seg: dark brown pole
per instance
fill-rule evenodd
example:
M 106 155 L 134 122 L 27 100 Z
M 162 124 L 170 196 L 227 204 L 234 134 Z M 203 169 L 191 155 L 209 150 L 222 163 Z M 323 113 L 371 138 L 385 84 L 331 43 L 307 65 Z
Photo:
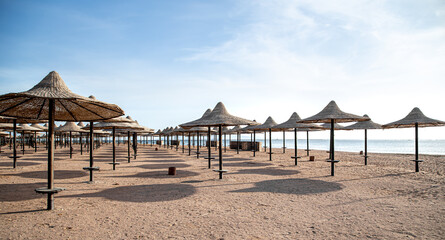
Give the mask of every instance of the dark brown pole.
M 127 159 L 128 157 L 128 162 L 129 164 L 131 160 L 130 145 L 130 131 L 128 131 L 127 136 L 128 139 L 127 144 L 128 148 L 127 149 L 128 154 Z
M 113 125 L 112 132 L 112 140 L 113 156 L 113 170 L 115 170 L 116 162 L 115 146 L 115 128 Z
M 16 134 L 17 130 L 16 125 L 17 127 L 17 123 L 16 119 L 13 119 L 13 168 L 16 168 L 17 164 L 17 155 L 16 144 L 17 138 Z
M 208 167 L 210 170 L 211 166 L 211 158 L 212 160 L 211 153 L 211 137 L 210 133 L 211 135 L 210 130 L 211 132 L 210 126 L 208 126 L 208 158 L 207 156 L 208 162 Z
M 25 151 L 25 140 L 24 136 L 24 134 L 25 136 L 24 131 L 22 131 L 22 155 L 24 155 Z
M 330 152 L 331 160 L 330 158 L 331 166 L 331 176 L 334 176 L 335 172 L 334 167 L 335 169 L 335 155 L 334 150 L 335 152 L 334 140 L 335 142 L 334 135 L 334 119 L 331 119 L 331 130 L 330 135 L 331 141 L 330 146 Z
M 419 172 L 419 159 L 418 142 L 418 124 L 416 121 L 415 126 L 415 172 Z
M 299 159 L 298 155 L 297 140 L 297 128 L 294 128 L 294 149 L 295 155 L 296 156 L 290 157 L 295 159 L 295 165 L 299 164 L 298 163 L 298 157 Z
M 310 149 L 309 148 L 309 131 L 308 130 L 306 131 L 307 135 L 307 140 L 306 138 L 307 143 L 307 147 L 306 152 L 307 152 L 307 156 L 309 156 Z
M 253 130 L 253 157 L 257 156 L 256 155 L 256 148 L 257 150 L 256 145 L 256 130 Z
M 182 153 L 186 152 L 185 151 L 185 135 L 183 131 L 182 133 Z
M 240 134 L 241 133 L 237 132 L 237 154 L 239 154 L 239 150 L 240 140 Z
M 72 157 L 72 133 L 70 130 L 69 135 L 69 140 L 70 154 L 70 160 Z
M 264 133 L 264 148 L 266 153 L 267 151 L 267 136 L 265 135 L 267 135 L 265 130 Z
M 48 132 L 49 136 L 48 137 L 49 141 L 48 154 L 48 188 L 50 190 L 54 188 L 54 152 L 55 148 L 54 139 L 54 131 L 55 109 L 55 100 L 51 99 L 49 99 L 49 113 Z M 54 195 L 50 192 L 49 191 L 47 198 L 47 210 L 53 210 L 54 208 Z
M 285 130 L 283 130 L 283 153 L 285 153 L 286 146 L 285 145 Z
M 200 154 L 199 150 L 200 144 L 200 138 L 199 131 L 197 131 L 197 150 L 196 155 L 197 153 L 197 158 L 199 158 L 199 154 Z
M 270 161 L 272 161 L 272 143 L 271 132 L 271 128 L 269 128 L 269 144 L 270 144 L 269 148 L 270 150 L 269 154 L 270 158 L 269 156 Z
M 94 122 L 90 121 L 90 142 L 89 140 L 90 148 L 90 170 L 89 168 L 90 174 L 90 182 L 94 181 L 93 180 L 93 166 L 94 162 L 93 157 L 93 148 L 94 138 L 93 133 L 94 135 L 93 128 L 93 123 Z
M 34 131 L 34 144 L 35 152 L 37 152 L 37 131 Z
M 219 152 L 219 179 L 222 179 L 223 172 L 222 169 L 223 165 L 222 156 L 222 150 L 220 147 Z M 221 141 L 222 137 L 221 139 L 222 133 L 222 125 L 219 125 L 219 136 L 220 146 L 222 142 Z
M 188 156 L 192 155 L 191 154 L 191 132 L 189 132 L 188 135 Z
M 80 138 L 79 140 L 80 142 L 80 152 L 82 156 L 83 154 L 83 147 L 82 136 L 82 132 L 79 132 L 80 136 L 79 134 Z

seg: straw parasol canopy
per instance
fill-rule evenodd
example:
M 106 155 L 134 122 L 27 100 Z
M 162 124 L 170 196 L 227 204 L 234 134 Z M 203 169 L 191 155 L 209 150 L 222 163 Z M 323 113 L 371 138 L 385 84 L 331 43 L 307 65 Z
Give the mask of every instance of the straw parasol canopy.
M 427 117 L 425 116 L 419 108 L 415 107 L 406 117 L 400 120 L 386 124 L 382 126 L 384 129 L 391 128 L 408 128 L 415 127 L 417 123 L 418 128 L 419 127 L 427 127 L 440 126 L 444 126 L 445 122 Z
M 228 113 L 223 103 L 219 102 L 212 111 L 212 112 L 205 116 L 199 119 L 186 123 L 179 125 L 185 129 L 197 126 L 204 126 L 208 127 L 219 126 L 229 126 L 244 125 L 248 125 L 255 124 L 253 121 L 234 116 Z
M 368 154 L 367 153 L 367 130 L 370 129 L 382 129 L 382 126 L 379 124 L 375 123 L 371 120 L 369 120 L 367 121 L 358 122 L 349 126 L 344 127 L 343 130 L 358 130 L 360 129 L 364 130 L 365 135 L 364 133 L 365 138 L 364 143 L 365 143 L 364 148 L 365 149 L 364 154 L 364 164 L 367 165 Z M 365 114 L 363 117 L 365 117 L 369 118 L 369 116 Z
M 349 129 L 345 129 L 345 126 L 339 125 L 341 124 L 334 123 L 334 130 L 351 130 Z M 331 129 L 331 124 L 329 123 L 324 123 L 320 125 L 321 129 Z
M 83 122 L 79 122 L 77 125 L 81 128 L 85 127 L 84 123 Z
M 284 139 L 285 135 L 284 131 L 294 130 L 294 156 L 291 156 L 291 158 L 295 159 L 295 165 L 299 164 L 297 159 L 298 159 L 297 136 L 297 131 L 307 131 L 312 130 L 323 129 L 324 128 L 320 126 L 315 124 L 309 123 L 297 123 L 302 120 L 301 119 L 299 115 L 295 112 L 293 112 L 290 118 L 286 121 L 280 124 L 275 125 L 272 129 L 279 130 L 283 131 L 283 154 L 285 150 L 285 145 L 284 147 L 285 141 Z
M 179 125 L 185 129 L 193 127 L 204 127 L 202 126 L 208 127 L 219 126 L 219 145 L 222 146 L 222 127 L 226 126 L 247 125 L 255 124 L 253 121 L 238 117 L 229 114 L 222 102 L 219 102 L 212 111 L 208 115 L 196 120 L 186 123 Z M 214 170 L 219 172 L 219 178 L 222 179 L 222 174 L 227 171 L 222 169 L 222 149 L 220 146 L 219 151 L 219 170 Z M 210 156 L 209 159 L 210 162 Z
M 8 130 L 12 130 L 13 128 L 13 124 L 9 123 L 0 123 L 0 129 Z
M 330 152 L 330 158 L 327 162 L 331 162 L 331 176 L 334 176 L 334 163 L 339 162 L 338 160 L 335 160 L 335 152 L 334 137 L 335 123 L 352 122 L 366 121 L 370 118 L 363 117 L 349 113 L 344 112 L 340 110 L 335 101 L 331 101 L 322 111 L 315 115 L 311 117 L 306 118 L 298 122 L 301 123 L 330 123 L 330 149 L 329 154 Z
M 384 129 L 391 128 L 408 128 L 415 127 L 415 159 L 413 160 L 415 163 L 415 172 L 419 172 L 419 162 L 421 162 L 424 160 L 419 160 L 418 141 L 418 127 L 423 127 L 444 126 L 445 122 L 440 120 L 433 119 L 425 116 L 419 108 L 415 107 L 406 117 L 400 120 L 386 124 L 382 126 Z
M 28 91 L 16 93 L 11 93 L 0 96 L 0 115 L 5 116 L 20 118 L 40 120 L 49 120 L 49 139 L 48 162 L 48 188 L 35 189 L 39 193 L 48 194 L 48 200 L 47 209 L 51 210 L 55 208 L 53 202 L 54 198 L 53 194 L 64 190 L 60 188 L 54 188 L 53 179 L 54 181 L 54 171 L 53 167 L 54 159 L 54 121 L 90 121 L 107 119 L 123 115 L 123 110 L 116 105 L 107 103 L 92 99 L 87 98 L 71 92 L 65 83 L 57 72 L 52 71 L 42 80 L 36 85 Z
M 47 131 L 47 127 L 45 127 L 39 124 L 35 123 L 31 124 L 31 127 L 37 128 L 43 131 Z
M 55 121 L 87 121 L 107 119 L 123 115 L 123 110 L 116 105 L 107 103 L 81 96 L 70 91 L 70 90 L 57 72 L 52 71 L 40 82 L 28 91 L 17 93 L 11 93 L 0 96 L 0 115 L 20 118 L 49 120 L 49 99 L 53 99 L 55 104 L 55 113 L 54 117 Z
M 57 132 L 89 132 L 85 130 L 84 130 L 77 125 L 73 122 L 66 122 L 65 124 L 61 126 L 54 130 Z
M 41 130 L 41 129 L 29 126 L 28 124 L 20 124 L 17 126 L 17 130 L 24 132 L 40 132 Z
M 382 125 L 378 124 L 374 122 L 371 119 L 367 121 L 358 122 L 354 124 L 347 126 L 343 127 L 343 130 L 351 130 L 368 129 L 382 129 Z M 370 117 L 366 114 L 362 116 L 368 118 Z

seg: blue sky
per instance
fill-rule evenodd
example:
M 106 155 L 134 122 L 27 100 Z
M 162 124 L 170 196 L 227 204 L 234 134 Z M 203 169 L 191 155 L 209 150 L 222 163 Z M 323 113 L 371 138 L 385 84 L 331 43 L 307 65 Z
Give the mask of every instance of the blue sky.
M 262 122 L 270 115 L 278 122 L 283 122 L 295 111 L 303 118 L 316 114 L 331 100 L 335 100 L 342 110 L 360 115 L 367 114 L 377 123 L 387 123 L 400 119 L 417 106 L 429 117 L 445 120 L 444 102 L 445 82 L 445 1 L 377 1 L 342 1 L 338 0 L 324 1 L 247 0 L 233 1 L 22 1 L 0 0 L 0 94 L 28 90 L 54 69 L 59 73 L 73 92 L 86 96 L 93 95 L 100 100 L 117 104 L 129 115 L 144 125 L 153 128 L 163 128 L 196 119 L 208 108 L 212 108 L 220 101 L 224 102 L 230 113 Z M 387 130 L 372 132 L 371 138 L 412 138 L 413 130 Z M 422 129 L 420 133 L 422 138 L 445 139 L 445 127 Z M 338 133 L 339 138 L 361 138 L 361 132 Z M 327 138 L 329 134 L 319 133 L 319 138 Z

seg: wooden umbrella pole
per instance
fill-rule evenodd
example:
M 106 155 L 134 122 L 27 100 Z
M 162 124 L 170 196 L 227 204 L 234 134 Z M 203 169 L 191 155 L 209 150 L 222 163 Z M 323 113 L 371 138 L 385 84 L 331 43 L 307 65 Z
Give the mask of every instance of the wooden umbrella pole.
M 186 152 L 185 151 L 185 135 L 183 131 L 182 133 L 182 153 Z
M 253 157 L 257 156 L 256 155 L 256 130 L 253 130 Z
M 224 133 L 224 152 L 226 152 L 226 143 L 227 145 L 226 137 L 226 133 Z
M 310 149 L 309 148 L 309 131 L 306 131 L 307 135 L 306 142 L 307 140 L 307 144 L 306 148 L 308 149 L 306 149 L 307 153 L 307 156 L 309 156 Z
M 365 154 L 364 159 L 365 159 L 364 164 L 367 165 L 367 161 L 368 157 L 367 152 L 367 129 L 364 130 L 365 138 L 365 147 L 364 145 L 365 150 Z
M 295 150 L 294 148 L 295 156 L 292 158 L 295 158 L 295 165 L 299 164 L 298 163 L 298 155 L 297 140 L 297 128 L 294 128 L 294 146 Z
M 211 132 L 210 126 L 208 126 L 208 167 L 210 170 L 211 166 L 211 158 L 212 160 L 211 155 L 211 134 L 210 130 Z
M 80 152 L 82 156 L 83 154 L 83 144 L 82 140 L 83 136 L 82 138 L 82 132 L 79 132 L 80 136 L 79 140 L 80 144 Z
M 271 132 L 271 128 L 269 128 L 269 146 L 270 144 L 269 148 L 270 150 L 269 155 L 269 157 L 270 155 L 269 160 L 272 161 L 272 143 Z
M 219 179 L 222 179 L 223 171 L 222 166 L 223 168 L 222 163 L 223 165 L 222 156 L 222 150 L 220 147 L 219 152 Z M 219 136 L 220 146 L 222 142 L 221 143 L 222 129 L 222 125 L 219 125 Z
M 93 148 L 94 138 L 93 133 L 94 135 L 93 128 L 93 123 L 91 120 L 90 125 L 90 142 L 89 140 L 90 148 L 90 178 L 90 182 L 94 181 L 93 180 L 93 170 L 92 170 L 94 162 L 93 157 Z
M 127 134 L 127 139 L 128 137 L 127 144 L 127 149 L 128 157 L 127 155 L 128 161 L 129 164 L 131 160 L 130 145 L 130 139 L 131 139 L 130 135 L 130 131 L 128 131 Z
M 197 153 L 197 158 L 199 158 L 199 154 L 200 154 L 199 150 L 200 144 L 200 138 L 199 131 L 197 131 L 197 150 L 196 155 Z
M 112 141 L 113 157 L 113 170 L 115 170 L 116 161 L 115 146 L 115 128 L 113 125 L 112 132 Z
M 285 145 L 285 130 L 283 130 L 283 153 L 285 153 L 286 146 Z
M 330 145 L 331 145 L 330 149 L 331 163 L 331 176 L 334 176 L 335 172 L 334 170 L 335 164 L 334 165 L 335 160 L 334 147 L 334 119 L 331 119 L 331 128 L 330 135 L 331 141 Z
M 17 123 L 16 119 L 13 119 L 13 168 L 16 168 L 17 164 L 17 154 L 16 145 L 17 137 L 16 133 L 17 127 L 16 129 Z
M 189 131 L 188 136 L 188 156 L 192 155 L 191 154 L 191 134 Z
M 415 172 L 419 172 L 419 159 L 418 142 L 418 124 L 416 121 L 415 126 Z
M 72 149 L 73 151 L 72 144 L 72 133 L 70 130 L 69 135 L 69 140 L 70 154 L 70 158 L 72 158 Z

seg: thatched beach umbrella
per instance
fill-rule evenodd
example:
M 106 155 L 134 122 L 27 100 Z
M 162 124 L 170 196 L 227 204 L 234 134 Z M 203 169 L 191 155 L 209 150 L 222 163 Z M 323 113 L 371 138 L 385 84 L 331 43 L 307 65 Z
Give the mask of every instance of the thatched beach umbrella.
M 334 176 L 334 163 L 339 162 L 338 160 L 335 160 L 334 132 L 335 127 L 334 123 L 351 122 L 366 121 L 370 119 L 341 111 L 335 102 L 331 101 L 322 111 L 315 115 L 311 117 L 303 119 L 298 123 L 330 123 L 330 154 L 331 156 L 328 162 L 331 162 L 331 176 Z
M 80 137 L 79 135 L 80 152 L 82 156 L 83 154 L 83 139 L 82 132 L 79 132 Z M 84 122 L 80 122 L 76 125 L 82 129 L 86 126 L 82 123 Z
M 0 115 L 22 118 L 41 120 L 49 120 L 49 134 L 48 165 L 48 184 L 46 188 L 39 188 L 35 191 L 39 193 L 48 194 L 48 199 L 47 210 L 54 209 L 54 194 L 63 190 L 63 188 L 54 188 L 54 121 L 91 121 L 111 118 L 123 115 L 123 110 L 116 105 L 106 103 L 84 97 L 71 92 L 57 72 L 53 71 L 48 74 L 44 79 L 31 89 L 24 92 L 7 94 L 0 96 Z
M 119 118 L 114 118 L 107 120 L 103 122 L 99 122 L 93 125 L 93 129 L 103 129 L 101 130 L 107 129 L 111 129 L 112 131 L 112 147 L 113 151 L 112 158 L 113 156 L 112 163 L 109 163 L 113 165 L 113 170 L 115 170 L 115 166 L 120 164 L 116 162 L 115 147 L 115 145 L 116 129 L 121 130 L 129 129 L 133 129 L 136 127 L 130 124 L 130 120 L 126 120 L 128 119 L 121 117 L 117 117 Z
M 379 124 L 375 123 L 371 120 L 366 121 L 358 122 L 349 126 L 344 127 L 343 129 L 346 130 L 354 130 L 363 129 L 364 131 L 364 138 L 365 136 L 364 145 L 364 165 L 367 165 L 368 154 L 367 153 L 367 130 L 370 129 L 382 129 L 382 126 Z M 369 116 L 365 114 L 363 117 L 365 117 L 369 118 Z
M 199 126 L 205 126 L 209 127 L 219 126 L 218 136 L 219 134 L 219 145 L 222 145 L 222 127 L 227 126 L 248 125 L 253 124 L 253 121 L 248 120 L 238 117 L 229 114 L 225 107 L 220 101 L 215 107 L 211 113 L 204 117 L 200 119 L 179 125 L 184 128 L 189 128 Z M 222 174 L 228 170 L 222 170 L 222 148 L 219 148 L 219 169 L 213 171 L 219 172 L 219 178 L 222 179 Z
M 423 127 L 444 126 L 445 122 L 438 120 L 429 118 L 424 115 L 419 108 L 416 107 L 404 118 L 398 121 L 393 122 L 386 124 L 382 126 L 384 129 L 389 128 L 410 128 L 415 127 L 415 160 L 411 160 L 415 162 L 415 172 L 419 172 L 419 162 L 423 162 L 423 160 L 419 160 L 418 141 L 418 127 Z
M 13 140 L 12 138 L 13 148 L 13 155 L 8 157 L 13 159 L 13 168 L 16 168 L 17 164 L 17 159 L 21 157 L 17 155 L 16 147 L 17 133 L 17 124 L 26 123 L 34 123 L 47 122 L 44 120 L 38 120 L 19 118 L 0 116 L 0 123 L 10 123 L 11 125 L 10 129 L 7 124 L 6 126 L 5 126 L 1 129 L 5 129 L 12 130 L 13 134 Z
M 279 131 L 281 130 L 274 129 L 272 128 L 278 124 L 273 120 L 273 118 L 269 116 L 263 124 L 253 127 L 253 129 L 258 130 L 268 131 L 269 133 L 269 150 L 270 150 L 268 154 L 269 154 L 269 160 L 272 161 L 272 153 L 273 155 L 272 148 L 272 143 L 271 132 L 274 131 Z
M 256 123 L 255 124 L 249 125 L 245 127 L 240 129 L 239 132 L 240 133 L 250 133 L 251 135 L 251 142 L 253 149 L 251 150 L 253 153 L 253 157 L 257 156 L 256 155 L 256 131 L 255 127 L 261 124 L 259 123 L 257 123 L 256 120 L 254 120 L 252 121 Z M 239 142 L 238 144 L 238 149 L 239 147 Z M 252 137 L 253 135 L 253 139 Z
M 70 158 L 72 158 L 72 151 L 73 153 L 72 144 L 72 133 L 75 132 L 79 133 L 82 132 L 88 132 L 88 131 L 81 129 L 77 124 L 76 126 L 75 122 L 66 122 L 64 125 L 56 129 L 56 132 L 69 132 L 69 140 L 70 154 Z
M 238 126 L 233 127 L 232 129 L 228 129 L 225 133 L 228 133 L 229 135 L 229 141 L 231 141 L 231 134 L 235 133 L 237 136 L 237 154 L 239 154 L 240 144 L 240 136 L 241 126 L 238 125 Z
M 295 159 L 295 165 L 297 165 L 298 161 L 299 156 L 298 158 L 297 141 L 297 131 L 306 131 L 309 129 L 321 129 L 323 128 L 315 124 L 312 124 L 296 123 L 302 119 L 299 116 L 295 111 L 287 121 L 280 124 L 278 124 L 273 127 L 272 128 L 276 130 L 281 130 L 284 132 L 290 129 L 294 129 L 294 156 L 291 156 L 291 158 Z M 284 138 L 284 133 L 283 135 L 283 140 Z
M 24 155 L 25 151 L 25 133 L 32 133 L 30 134 L 36 133 L 42 130 L 38 129 L 40 128 L 31 127 L 30 125 L 22 123 L 18 125 L 18 129 L 21 131 L 22 143 L 22 152 Z M 29 137 L 28 140 L 29 141 L 30 141 Z

